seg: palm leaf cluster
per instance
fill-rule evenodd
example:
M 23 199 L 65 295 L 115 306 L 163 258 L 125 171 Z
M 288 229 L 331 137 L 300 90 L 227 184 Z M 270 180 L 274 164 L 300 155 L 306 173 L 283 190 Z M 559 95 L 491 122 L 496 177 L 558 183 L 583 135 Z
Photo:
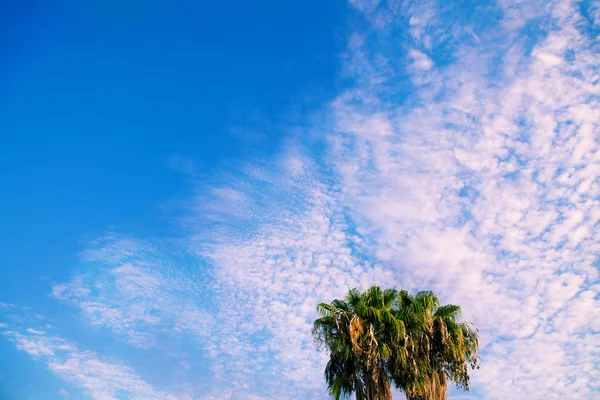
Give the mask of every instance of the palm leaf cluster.
M 325 370 L 325 378 L 330 395 L 335 399 L 348 398 L 355 392 L 357 400 L 380 400 L 391 399 L 391 384 L 404 391 L 409 400 L 437 400 L 446 398 L 448 380 L 455 382 L 458 387 L 465 390 L 469 389 L 468 367 L 478 368 L 478 330 L 471 324 L 458 322 L 461 312 L 460 307 L 453 305 L 441 306 L 438 297 L 431 292 L 421 292 L 412 297 L 405 291 L 393 289 L 383 290 L 376 285 L 361 293 L 356 289 L 350 290 L 344 299 L 318 305 L 320 317 L 314 322 L 313 335 L 319 347 L 329 349 L 330 357 Z

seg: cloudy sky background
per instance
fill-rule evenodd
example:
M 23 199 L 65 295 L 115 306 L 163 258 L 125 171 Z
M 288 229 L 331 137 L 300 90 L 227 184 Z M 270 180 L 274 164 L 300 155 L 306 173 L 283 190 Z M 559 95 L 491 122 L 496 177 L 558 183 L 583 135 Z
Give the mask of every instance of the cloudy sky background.
M 0 363 L 0 394 L 7 398 L 178 399 L 327 399 L 322 373 L 328 355 L 316 351 L 310 333 L 317 303 L 343 296 L 348 287 L 394 286 L 412 291 L 433 289 L 444 302 L 462 305 L 465 320 L 474 321 L 482 333 L 482 368 L 472 373 L 471 393 L 452 391 L 452 399 L 593 399 L 600 393 L 600 282 L 599 277 L 600 231 L 600 7 L 592 1 L 410 2 L 351 1 L 339 22 L 345 28 L 328 33 L 341 43 L 333 61 L 337 85 L 311 103 L 310 111 L 287 107 L 285 123 L 277 123 L 278 139 L 265 151 L 245 151 L 207 169 L 194 152 L 165 154 L 158 168 L 173 170 L 182 187 L 159 192 L 152 217 L 170 227 L 155 233 L 109 219 L 80 232 L 70 265 L 63 265 L 61 272 L 35 268 L 35 291 L 25 289 L 29 283 L 6 272 L 5 284 L 17 288 L 2 297 L 0 331 L 7 356 Z M 262 147 L 263 130 L 274 130 L 269 114 L 254 113 L 252 124 L 230 123 L 230 129 L 249 148 Z M 302 95 L 311 96 L 314 86 L 307 86 Z

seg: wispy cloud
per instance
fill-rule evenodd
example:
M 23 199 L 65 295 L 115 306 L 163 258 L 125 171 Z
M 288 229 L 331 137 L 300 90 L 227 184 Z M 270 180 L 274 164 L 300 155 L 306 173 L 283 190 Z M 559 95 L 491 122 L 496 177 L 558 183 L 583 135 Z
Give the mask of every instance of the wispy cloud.
M 68 283 L 53 285 L 52 294 L 55 298 L 77 306 L 86 320 L 93 325 L 108 327 L 137 347 L 149 347 L 155 343 L 156 335 L 167 333 L 175 335 L 182 334 L 191 335 L 201 342 L 214 325 L 214 317 L 205 310 L 206 299 L 203 295 L 203 277 L 175 268 L 167 257 L 161 256 L 159 249 L 142 241 L 112 237 L 106 237 L 94 247 L 83 252 L 81 257 L 94 267 L 83 274 L 77 275 Z
M 81 388 L 86 394 L 95 399 L 114 399 L 119 398 L 142 399 L 179 399 L 192 398 L 183 393 L 170 394 L 157 389 L 146 382 L 130 368 L 119 362 L 102 357 L 94 352 L 81 349 L 75 344 L 57 336 L 32 333 L 28 329 L 24 331 L 12 330 L 3 331 L 3 335 L 9 340 L 15 343 L 16 347 L 30 355 L 41 362 L 45 363 L 50 370 L 63 380 Z M 68 392 L 63 389 L 59 393 L 64 397 L 69 397 Z
M 364 286 L 372 281 L 388 282 L 392 277 L 379 266 L 366 262 L 362 263 L 355 259 L 350 243 L 351 238 L 348 227 L 329 193 L 323 189 L 315 189 L 313 197 L 307 200 L 310 205 L 308 210 L 276 224 L 267 224 L 257 231 L 251 240 L 235 241 L 214 246 L 208 254 L 216 265 L 215 276 L 219 283 L 219 289 L 226 297 L 221 311 L 230 317 L 221 325 L 221 332 L 218 336 L 225 339 L 218 342 L 215 355 L 229 354 L 235 360 L 234 369 L 239 371 L 239 363 L 250 361 L 271 374 L 276 367 L 282 384 L 280 395 L 287 384 L 297 388 L 315 390 L 321 388 L 321 368 L 324 362 L 323 355 L 316 354 L 310 334 L 316 306 L 321 300 L 343 295 L 349 286 Z M 254 373 L 255 368 L 240 368 Z

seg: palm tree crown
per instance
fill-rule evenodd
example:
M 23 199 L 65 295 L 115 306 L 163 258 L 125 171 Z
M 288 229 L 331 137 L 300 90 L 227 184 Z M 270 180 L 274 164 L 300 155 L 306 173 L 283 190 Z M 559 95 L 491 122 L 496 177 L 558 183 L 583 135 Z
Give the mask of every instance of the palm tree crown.
M 440 306 L 438 298 L 431 292 L 421 292 L 413 297 L 406 292 L 393 289 L 383 290 L 376 285 L 362 292 L 352 288 L 344 299 L 319 304 L 318 309 L 320 316 L 314 323 L 313 334 L 318 345 L 329 350 L 330 358 L 325 369 L 325 378 L 329 392 L 335 399 L 348 398 L 355 392 L 357 400 L 386 400 L 392 398 L 390 382 L 405 392 L 410 400 L 429 400 L 446 399 L 447 378 L 453 381 L 460 387 L 468 391 L 469 380 L 467 364 L 478 367 L 477 349 L 478 345 L 477 329 L 473 326 L 457 322 L 461 312 L 459 307 L 454 305 Z
M 468 367 L 479 368 L 478 347 L 478 330 L 473 324 L 457 322 L 461 315 L 461 307 L 454 305 L 440 306 L 439 298 L 433 292 L 423 291 L 412 297 L 405 291 L 399 291 L 396 317 L 405 323 L 407 334 L 403 342 L 404 358 L 392 358 L 390 370 L 391 380 L 406 393 L 409 400 L 434 400 L 446 398 L 447 380 L 454 381 L 458 387 L 468 391 L 469 387 Z

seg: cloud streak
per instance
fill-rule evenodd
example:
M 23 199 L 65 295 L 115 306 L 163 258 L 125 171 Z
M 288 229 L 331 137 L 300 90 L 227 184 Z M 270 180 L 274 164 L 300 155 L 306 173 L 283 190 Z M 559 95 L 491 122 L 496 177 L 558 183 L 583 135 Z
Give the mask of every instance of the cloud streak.
M 161 257 L 159 248 L 142 241 L 108 236 L 94 247 L 82 252 L 82 259 L 95 266 L 85 274 L 76 275 L 71 282 L 53 285 L 52 297 L 78 307 L 86 321 L 93 325 L 107 327 L 127 340 L 136 347 L 147 348 L 155 344 L 157 335 L 168 333 L 175 336 L 186 334 L 201 342 L 210 331 L 214 323 L 214 317 L 205 310 L 205 298 L 202 294 L 203 278 L 200 274 L 194 275 L 175 268 Z
M 18 349 L 24 351 L 34 358 L 47 365 L 48 369 L 65 381 L 82 388 L 86 394 L 92 398 L 105 400 L 121 398 L 140 399 L 172 399 L 180 399 L 191 398 L 183 393 L 171 394 L 157 389 L 145 381 L 130 368 L 119 362 L 106 359 L 91 351 L 81 349 L 77 345 L 58 336 L 30 333 L 31 328 L 23 332 L 16 330 L 7 330 L 2 333 L 7 339 L 13 342 Z M 63 388 L 59 393 L 64 397 L 70 396 Z

